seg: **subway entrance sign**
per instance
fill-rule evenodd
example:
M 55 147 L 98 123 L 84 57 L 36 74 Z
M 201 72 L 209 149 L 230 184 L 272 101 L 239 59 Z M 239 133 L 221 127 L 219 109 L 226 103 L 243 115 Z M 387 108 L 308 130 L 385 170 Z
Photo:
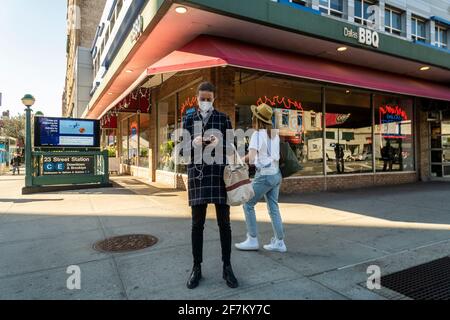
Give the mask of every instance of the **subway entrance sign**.
M 27 186 L 22 189 L 23 194 L 65 190 L 100 188 L 113 186 L 109 180 L 108 154 L 106 150 L 101 151 L 100 144 L 100 124 L 98 120 L 49 117 L 41 117 L 35 116 L 34 123 L 34 147 L 32 151 L 32 167 L 26 170 L 31 170 L 31 186 Z
M 43 175 L 59 175 L 70 174 L 77 175 L 94 174 L 94 156 L 68 156 L 64 157 L 58 156 L 49 156 L 43 158 Z

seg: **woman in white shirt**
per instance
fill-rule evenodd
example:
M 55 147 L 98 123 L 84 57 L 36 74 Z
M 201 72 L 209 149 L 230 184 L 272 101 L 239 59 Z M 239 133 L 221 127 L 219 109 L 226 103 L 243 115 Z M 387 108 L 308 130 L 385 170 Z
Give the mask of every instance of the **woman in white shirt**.
M 259 249 L 258 234 L 255 211 L 255 204 L 264 197 L 266 201 L 274 232 L 274 236 L 269 245 L 264 245 L 264 249 L 271 251 L 286 252 L 287 250 L 284 240 L 284 231 L 278 203 L 279 192 L 282 180 L 281 172 L 279 168 L 280 150 L 280 140 L 277 130 L 272 129 L 272 119 L 273 111 L 271 107 L 265 104 L 257 106 L 252 106 L 253 118 L 253 128 L 257 131 L 251 136 L 249 147 L 249 154 L 243 159 L 256 166 L 256 174 L 252 184 L 255 192 L 255 197 L 243 206 L 247 225 L 247 238 L 244 242 L 235 244 L 236 248 L 240 250 L 250 251 Z

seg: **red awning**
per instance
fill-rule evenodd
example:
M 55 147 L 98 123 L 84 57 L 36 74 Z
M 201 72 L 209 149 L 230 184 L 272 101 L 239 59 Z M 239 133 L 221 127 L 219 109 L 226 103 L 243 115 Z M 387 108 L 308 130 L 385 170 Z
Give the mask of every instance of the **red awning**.
M 344 85 L 374 90 L 434 99 L 450 101 L 450 87 L 441 84 L 419 79 L 357 66 L 339 63 L 329 60 L 282 51 L 276 49 L 248 44 L 228 39 L 205 36 L 200 36 L 179 50 L 173 52 L 147 69 L 148 75 L 221 66 L 232 66 L 281 74 Z

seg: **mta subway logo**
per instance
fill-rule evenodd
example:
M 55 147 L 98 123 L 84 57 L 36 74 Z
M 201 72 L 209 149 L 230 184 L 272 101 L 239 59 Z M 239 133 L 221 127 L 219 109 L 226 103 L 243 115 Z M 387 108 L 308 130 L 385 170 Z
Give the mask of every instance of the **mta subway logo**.
M 45 172 L 63 172 L 65 169 L 65 164 L 61 162 L 45 162 L 43 166 Z

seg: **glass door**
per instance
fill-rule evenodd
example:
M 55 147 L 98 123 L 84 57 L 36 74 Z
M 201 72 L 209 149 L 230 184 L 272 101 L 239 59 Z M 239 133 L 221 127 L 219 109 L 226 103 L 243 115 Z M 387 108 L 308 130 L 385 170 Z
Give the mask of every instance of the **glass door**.
M 438 122 L 430 123 L 431 145 L 431 173 L 433 177 L 450 177 L 450 112 L 446 111 L 448 112 L 443 112 L 441 117 L 442 121 Z

